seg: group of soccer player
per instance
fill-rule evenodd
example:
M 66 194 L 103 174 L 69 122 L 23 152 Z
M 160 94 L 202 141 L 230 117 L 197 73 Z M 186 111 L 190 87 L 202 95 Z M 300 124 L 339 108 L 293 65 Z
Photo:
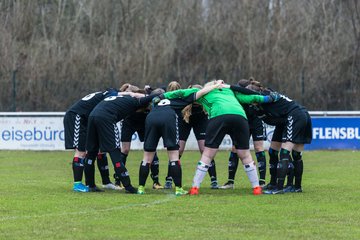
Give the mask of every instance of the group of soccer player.
M 147 86 L 143 89 L 126 83 L 119 89 L 109 89 L 89 94 L 72 105 L 64 116 L 65 148 L 76 150 L 72 161 L 74 180 L 73 190 L 77 192 L 100 192 L 104 190 L 95 185 L 95 160 L 102 179 L 102 185 L 104 189 L 120 190 L 124 188 L 127 193 L 146 194 L 145 186 L 150 170 L 154 189 L 172 188 L 174 183 L 175 195 L 198 195 L 201 183 L 208 171 L 210 176 L 212 189 L 234 189 L 235 174 L 240 159 L 252 187 L 253 194 L 281 194 L 287 192 L 302 192 L 301 182 L 303 171 L 302 152 L 305 144 L 309 144 L 312 138 L 311 119 L 306 109 L 284 95 L 265 87 L 260 83 L 252 78 L 240 80 L 236 85 L 225 84 L 223 80 L 210 81 L 203 86 L 193 85 L 183 90 L 178 82 L 170 82 L 166 90 L 160 88 L 154 89 Z M 182 172 L 180 159 L 184 152 L 186 142 L 191 130 L 193 129 L 201 155 L 196 167 L 191 189 L 187 191 L 182 188 Z M 137 131 L 140 140 L 144 142 L 144 152 L 139 171 L 139 188 L 133 187 L 126 166 L 126 161 L 131 145 L 131 137 Z M 226 133 L 230 136 L 233 146 L 229 159 L 229 179 L 222 187 L 218 185 L 214 158 Z M 159 161 L 156 150 L 161 137 L 168 154 L 168 171 L 164 187 L 159 183 Z M 266 156 L 263 145 L 266 135 L 264 123 L 275 126 L 269 150 L 269 166 L 271 178 L 269 183 L 265 184 L 266 170 Z M 110 181 L 107 153 L 110 157 L 114 168 L 115 185 Z M 250 134 L 253 139 L 256 158 L 258 163 L 257 168 L 250 153 L 249 144 Z M 82 183 L 83 171 L 85 175 L 85 184 Z M 118 128 L 117 122 L 121 122 L 121 132 Z M 284 187 L 286 176 L 288 181 Z

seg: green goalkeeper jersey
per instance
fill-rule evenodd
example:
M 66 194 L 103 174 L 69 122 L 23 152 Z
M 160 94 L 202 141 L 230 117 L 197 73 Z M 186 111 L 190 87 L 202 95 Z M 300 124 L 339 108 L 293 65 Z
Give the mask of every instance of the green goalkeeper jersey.
M 219 116 L 227 114 L 233 114 L 240 115 L 247 118 L 245 112 L 243 108 L 239 103 L 247 103 L 247 104 L 255 102 L 261 103 L 264 102 L 264 96 L 258 95 L 247 95 L 237 92 L 233 92 L 231 89 L 225 88 L 221 89 L 215 89 L 195 101 L 200 103 L 208 114 L 209 118 L 213 118 Z M 165 93 L 164 92 L 164 97 L 168 99 L 181 98 L 186 97 L 200 90 L 196 88 L 191 89 L 182 89 Z

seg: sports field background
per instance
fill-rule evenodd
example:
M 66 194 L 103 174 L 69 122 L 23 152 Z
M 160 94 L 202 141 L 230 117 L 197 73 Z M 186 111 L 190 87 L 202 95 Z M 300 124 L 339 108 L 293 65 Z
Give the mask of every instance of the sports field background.
M 253 196 L 247 179 L 242 168 L 238 169 L 235 190 L 211 190 L 209 176 L 204 179 L 199 196 L 189 196 L 175 197 L 170 190 L 151 190 L 152 180 L 148 178 L 146 195 L 132 195 L 109 190 L 103 193 L 72 193 L 72 175 L 71 164 L 73 152 L 69 151 L 40 152 L 32 151 L 0 151 L 0 239 L 258 239 L 360 239 L 360 151 L 313 151 L 304 153 L 304 168 L 303 193 L 291 193 L 283 195 L 269 195 Z M 199 155 L 197 151 L 187 151 L 182 158 L 184 188 L 189 189 Z M 131 151 L 127 163 L 134 186 L 138 186 L 138 169 L 142 156 L 142 151 Z M 216 158 L 219 183 L 223 184 L 227 179 L 227 166 L 228 152 L 220 151 Z M 160 180 L 163 185 L 167 169 L 166 152 L 160 152 Z M 97 182 L 100 186 L 100 178 L 97 174 Z

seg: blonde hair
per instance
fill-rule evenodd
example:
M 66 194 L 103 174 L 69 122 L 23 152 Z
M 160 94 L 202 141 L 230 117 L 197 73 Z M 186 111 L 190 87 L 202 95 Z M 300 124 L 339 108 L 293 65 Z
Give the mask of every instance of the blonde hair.
M 185 107 L 182 111 L 183 118 L 186 123 L 189 123 L 190 119 L 190 117 L 192 114 L 192 109 L 193 104 L 197 104 L 198 103 L 195 103 L 191 104 L 190 104 Z M 204 88 L 200 85 L 196 84 L 192 85 L 191 85 L 187 88 L 197 88 L 201 89 Z
M 181 89 L 181 85 L 176 81 L 173 81 L 169 83 L 167 87 L 167 90 L 165 91 L 172 91 L 176 90 Z

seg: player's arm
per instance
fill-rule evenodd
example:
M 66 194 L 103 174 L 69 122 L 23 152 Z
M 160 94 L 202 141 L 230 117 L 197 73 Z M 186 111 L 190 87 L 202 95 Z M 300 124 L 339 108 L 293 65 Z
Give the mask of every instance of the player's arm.
M 161 95 L 160 93 L 156 93 L 156 94 L 145 95 L 145 93 L 143 97 L 139 98 L 138 99 L 139 104 L 142 106 L 144 106 L 148 104 L 153 101 L 153 100 L 158 99 L 160 100 L 159 96 Z
M 186 98 L 199 91 L 199 89 L 197 88 L 192 88 L 188 89 L 181 89 L 164 93 L 161 95 L 160 96 L 161 99 L 169 99 L 182 98 Z
M 223 81 L 222 80 L 221 80 L 214 81 L 214 84 L 207 85 L 203 88 L 201 89 L 197 92 L 196 93 L 195 100 L 199 99 L 200 98 L 205 95 L 211 91 L 216 89 L 220 89 L 224 87 Z
M 273 97 L 270 95 L 264 95 L 266 96 L 260 95 L 251 95 L 243 94 L 239 92 L 234 92 L 234 94 L 237 99 L 240 103 L 248 104 L 255 103 L 268 103 L 273 102 L 278 100 L 277 97 Z
M 247 95 L 260 95 L 262 94 L 258 92 L 247 88 L 235 85 L 229 85 L 225 87 L 229 87 L 232 91 L 241 93 Z
M 240 86 L 232 85 L 225 85 L 225 87 L 227 87 L 231 89 L 234 93 L 234 94 L 240 103 L 250 104 L 251 103 L 269 103 L 278 101 L 281 97 L 279 93 L 275 91 L 270 91 L 266 93 L 268 94 L 263 95 L 259 92 L 246 88 Z

